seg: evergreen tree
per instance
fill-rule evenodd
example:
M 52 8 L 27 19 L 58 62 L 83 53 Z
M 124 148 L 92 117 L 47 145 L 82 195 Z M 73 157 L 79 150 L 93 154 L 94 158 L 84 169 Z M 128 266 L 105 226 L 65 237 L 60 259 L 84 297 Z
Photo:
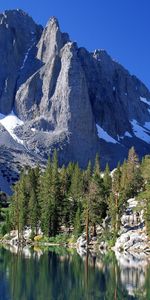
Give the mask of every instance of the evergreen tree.
M 37 235 L 39 225 L 40 223 L 40 211 L 39 194 L 39 185 L 40 171 L 38 166 L 37 168 L 33 169 L 31 169 L 28 175 L 29 183 L 30 194 L 29 199 L 29 223 L 31 226 L 33 234 L 35 232 Z
M 127 196 L 130 197 L 134 197 L 140 190 L 143 184 L 143 180 L 140 167 L 139 160 L 137 155 L 134 149 L 134 147 L 132 147 L 129 151 L 127 163 L 127 183 L 128 189 Z
M 49 156 L 45 172 L 42 175 L 40 179 L 40 192 L 39 199 L 40 197 L 41 215 L 41 225 L 43 232 L 45 235 L 50 237 L 52 234 L 52 216 L 53 212 L 52 205 L 52 194 L 51 196 L 52 188 L 52 168 L 50 158 Z
M 55 149 L 53 157 L 52 170 L 52 184 L 51 188 L 52 212 L 52 235 L 54 236 L 59 232 L 60 220 L 60 215 L 62 206 L 61 199 L 61 193 L 59 176 L 58 167 L 58 159 L 57 152 Z
M 72 175 L 70 188 L 69 192 L 70 208 L 70 221 L 71 225 L 74 225 L 75 217 L 78 208 L 78 204 L 81 200 L 82 202 L 83 194 L 83 175 L 78 165 L 79 164 L 76 164 L 74 170 L 73 174 Z
M 112 188 L 112 179 L 110 173 L 109 165 L 107 163 L 106 166 L 104 173 L 103 181 L 104 187 L 104 191 L 106 199 L 106 202 L 108 202 L 108 199 L 110 195 Z
M 106 216 L 106 210 L 107 206 L 105 201 L 104 192 L 104 188 L 102 180 L 98 181 L 93 178 L 90 183 L 88 197 L 88 203 L 89 217 L 89 221 L 93 227 L 93 236 L 96 236 L 96 225 L 101 223 L 102 219 Z
M 28 216 L 29 208 L 28 206 L 29 202 L 29 194 L 27 188 L 26 182 L 27 178 L 27 176 L 24 171 L 21 175 L 20 181 L 19 184 L 19 190 L 18 188 L 19 193 L 18 198 L 19 196 L 19 217 L 20 229 L 21 233 L 23 232 L 24 228 L 28 223 L 28 219 L 29 215 Z
M 60 182 L 61 188 L 60 186 L 61 196 L 61 225 L 66 225 L 64 226 L 70 230 L 71 224 L 72 224 L 70 216 L 71 216 L 71 210 L 72 198 L 70 198 L 69 191 L 70 189 L 71 179 L 68 179 L 69 175 L 68 168 L 66 168 L 63 166 L 60 172 Z
M 144 209 L 144 217 L 146 229 L 148 235 L 150 236 L 150 184 L 148 183 L 145 188 L 145 190 L 141 193 L 140 193 L 138 198 L 140 199 L 140 205 L 139 203 L 140 209 Z M 141 198 L 143 199 L 141 202 Z
M 84 192 L 83 203 L 83 215 L 85 219 L 86 232 L 86 236 L 87 244 L 89 244 L 89 195 L 90 183 L 92 179 L 92 168 L 90 160 L 87 167 L 87 168 L 84 173 L 83 176 L 83 188 Z
M 83 175 L 83 189 L 85 194 L 87 193 L 89 189 L 89 185 L 92 177 L 92 168 L 91 161 L 89 161 L 87 168 L 84 172 Z
M 127 166 L 127 162 L 128 161 L 124 160 L 123 165 L 121 167 L 121 176 L 120 187 L 123 192 L 124 190 L 124 194 L 127 195 L 128 193 L 128 180 L 127 171 L 128 173 Z
M 89 193 L 91 200 L 89 203 L 90 205 L 89 209 L 90 221 L 92 222 L 93 228 L 93 234 L 95 237 L 96 233 L 96 224 L 101 222 L 102 220 L 106 215 L 107 205 L 105 195 L 105 191 L 103 179 L 101 175 L 100 168 L 100 159 L 97 153 L 95 160 L 95 163 L 94 170 L 91 182 L 90 181 L 90 186 Z M 93 192 L 93 196 L 92 194 Z
M 78 208 L 76 212 L 74 223 L 74 233 L 77 238 L 80 234 L 81 234 L 83 230 L 82 221 L 81 222 L 82 218 L 82 206 L 80 201 L 78 204 Z
M 96 177 L 100 177 L 100 159 L 98 154 L 97 154 L 95 159 L 94 172 L 94 176 Z
M 114 233 L 117 233 L 119 229 L 119 223 L 120 217 L 122 210 L 122 201 L 121 203 L 122 197 L 120 197 L 121 185 L 121 171 L 120 164 L 118 164 L 117 169 L 114 171 L 112 181 L 112 193 L 110 194 L 109 203 L 109 213 L 111 217 L 111 221 L 113 228 Z
M 92 177 L 91 174 L 91 169 L 89 164 L 88 171 L 88 176 L 89 180 L 88 187 L 86 194 L 86 203 L 84 207 L 84 214 L 86 218 L 86 224 L 87 240 L 88 238 L 89 225 L 91 224 L 93 228 L 93 236 L 96 236 L 96 225 L 101 223 L 103 216 L 105 218 L 107 205 L 106 204 L 104 192 L 104 186 L 100 171 L 100 164 L 99 157 L 97 154 L 95 161 L 94 171 Z
M 147 156 L 143 159 L 141 168 L 142 172 L 142 176 L 144 179 L 143 187 L 142 188 L 138 194 L 138 198 L 137 196 L 138 202 L 139 210 L 144 210 L 144 218 L 145 222 L 146 230 L 149 236 L 150 236 L 150 170 L 150 156 Z
M 11 196 L 10 211 L 10 218 L 12 226 L 15 230 L 17 227 L 18 233 L 18 240 L 21 237 L 25 226 L 26 225 L 28 224 L 28 210 L 29 196 L 27 190 L 26 181 L 27 177 L 24 170 L 24 172 L 22 172 L 20 179 L 14 188 L 14 193 L 12 197 Z

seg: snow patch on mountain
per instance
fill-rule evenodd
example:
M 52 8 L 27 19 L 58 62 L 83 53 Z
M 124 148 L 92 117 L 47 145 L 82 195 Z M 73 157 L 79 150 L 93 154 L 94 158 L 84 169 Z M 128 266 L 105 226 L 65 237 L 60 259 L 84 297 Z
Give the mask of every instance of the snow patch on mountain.
M 145 98 L 144 97 L 140 97 L 140 101 L 141 101 L 150 106 L 150 101 L 149 101 Z
M 31 128 L 31 131 L 34 132 L 37 130 L 35 128 Z
M 33 43 L 29 48 L 25 54 L 25 56 L 21 67 L 20 70 L 24 69 L 26 62 L 29 56 L 29 54 L 32 49 L 34 45 Z
M 132 136 L 127 130 L 124 135 L 125 137 L 129 137 L 132 138 Z
M 21 144 L 23 144 L 23 140 L 19 139 L 14 132 L 14 129 L 19 126 L 21 126 L 25 123 L 19 119 L 14 113 L 13 111 L 8 115 L 6 116 L 0 113 L 0 125 L 1 123 L 6 130 L 7 130 L 14 140 Z
M 145 128 L 150 131 L 150 122 L 145 122 L 143 126 Z
M 121 135 L 119 138 L 120 139 L 124 139 L 126 137 L 132 138 L 132 136 L 127 130 L 122 137 Z
M 143 126 L 139 125 L 137 121 L 136 120 L 132 120 L 131 123 L 133 130 L 134 133 L 136 137 L 148 143 L 150 143 L 150 132 L 148 132 L 150 129 L 150 122 L 146 122 Z
M 104 131 L 102 127 L 100 127 L 97 123 L 96 125 L 98 136 L 99 138 L 105 140 L 105 141 L 110 143 L 117 144 L 118 142 L 113 138 L 105 131 Z

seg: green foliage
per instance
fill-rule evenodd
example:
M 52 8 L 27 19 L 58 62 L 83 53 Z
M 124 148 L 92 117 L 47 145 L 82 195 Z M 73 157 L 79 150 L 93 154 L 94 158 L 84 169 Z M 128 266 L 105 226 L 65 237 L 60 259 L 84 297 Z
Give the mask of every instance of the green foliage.
M 110 195 L 112 188 L 112 178 L 111 178 L 109 165 L 107 163 L 104 173 L 103 182 L 104 186 L 104 190 L 106 201 L 107 201 Z
M 143 178 L 141 170 L 141 167 L 136 153 L 135 152 L 134 148 L 132 147 L 129 151 L 128 158 L 127 162 L 126 159 L 121 167 L 119 163 L 117 169 L 114 171 L 112 183 L 112 192 L 110 195 L 108 202 L 109 209 L 109 213 L 111 217 L 111 223 L 114 235 L 115 236 L 117 236 L 117 234 L 120 228 L 120 220 L 123 213 L 127 204 L 127 199 L 134 197 L 138 194 L 143 187 Z
M 49 238 L 57 236 L 62 231 L 71 233 L 73 232 L 76 237 L 80 235 L 85 227 L 88 238 L 89 231 L 89 227 L 93 227 L 93 235 L 96 235 L 96 226 L 101 223 L 103 219 L 108 214 L 111 220 L 111 228 L 113 239 L 116 237 L 120 228 L 120 220 L 126 206 L 128 197 L 135 197 L 138 193 L 143 197 L 144 201 L 145 218 L 148 232 L 150 232 L 150 176 L 149 172 L 150 166 L 150 156 L 145 156 L 141 165 L 133 147 L 129 152 L 128 158 L 122 165 L 118 164 L 117 168 L 111 176 L 108 164 L 106 166 L 103 176 L 100 167 L 100 160 L 97 154 L 93 170 L 90 162 L 85 170 L 81 170 L 78 164 L 70 162 L 68 166 L 59 167 L 57 153 L 55 150 L 51 161 L 50 156 L 45 169 L 41 171 L 38 166 L 37 168 L 24 170 L 14 188 L 14 193 L 10 200 L 9 215 L 4 214 L 2 208 L 0 208 L 0 217 L 2 222 L 5 222 L 4 231 L 12 229 L 18 229 L 18 234 L 21 235 L 23 230 L 26 225 L 32 227 L 32 236 L 38 235 L 38 229 L 41 228 L 45 236 Z
M 79 202 L 77 211 L 76 212 L 74 223 L 74 235 L 77 237 L 81 234 L 83 230 L 83 226 L 81 222 L 82 218 L 82 207 L 81 202 Z
M 91 167 L 89 163 L 86 173 L 85 171 L 86 178 L 85 176 L 87 183 L 86 181 L 87 186 L 85 190 L 85 192 L 84 212 L 83 214 L 86 220 L 86 230 L 88 236 L 88 229 L 89 225 L 93 225 L 93 233 L 94 237 L 97 233 L 96 232 L 96 225 L 101 223 L 102 220 L 106 215 L 107 206 L 105 194 L 105 189 L 104 182 L 101 176 L 100 169 L 100 164 L 98 155 L 97 155 L 95 160 L 95 164 L 93 174 L 91 171 Z
M 59 234 L 55 236 L 49 237 L 44 237 L 39 241 L 42 243 L 44 242 L 54 244 L 67 244 L 71 238 L 71 236 L 72 235 L 68 234 L 62 233 L 64 234 Z
M 136 195 L 139 192 L 143 185 L 143 180 L 142 176 L 141 171 L 139 160 L 137 155 L 135 152 L 135 151 L 133 146 L 129 151 L 127 163 L 127 188 L 126 193 L 128 197 L 132 197 Z

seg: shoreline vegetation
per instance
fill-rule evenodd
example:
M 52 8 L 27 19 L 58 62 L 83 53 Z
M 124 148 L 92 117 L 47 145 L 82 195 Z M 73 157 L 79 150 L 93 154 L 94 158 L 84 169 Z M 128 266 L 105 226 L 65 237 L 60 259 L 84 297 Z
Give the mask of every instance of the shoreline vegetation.
M 93 251 L 116 249 L 116 251 L 125 251 L 127 250 L 149 252 L 150 216 L 150 156 L 145 156 L 141 163 L 139 159 L 133 147 L 129 150 L 128 159 L 124 161 L 122 165 L 118 164 L 117 168 L 111 172 L 107 163 L 104 173 L 100 168 L 100 160 L 97 154 L 93 169 L 90 161 L 85 170 L 80 169 L 78 164 L 70 163 L 66 168 L 65 166 L 59 167 L 57 153 L 55 150 L 52 160 L 48 159 L 46 169 L 42 170 L 38 167 L 33 169 L 29 168 L 22 170 L 19 181 L 13 186 L 13 195 L 6 200 L 4 193 L 0 193 L 0 243 L 4 243 L 14 245 L 32 245 L 61 246 L 79 248 L 84 252 L 88 249 L 94 249 Z M 142 238 L 138 238 L 141 234 Z

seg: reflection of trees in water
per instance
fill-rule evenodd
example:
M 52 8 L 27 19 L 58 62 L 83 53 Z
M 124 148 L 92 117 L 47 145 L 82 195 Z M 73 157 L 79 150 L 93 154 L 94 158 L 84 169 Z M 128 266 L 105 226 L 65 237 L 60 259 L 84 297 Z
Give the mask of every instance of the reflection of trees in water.
M 74 300 L 78 299 L 87 300 L 112 300 L 123 300 L 136 299 L 146 300 L 150 299 L 150 294 L 149 289 L 150 279 L 150 271 L 145 266 L 140 268 L 126 266 L 116 262 L 116 257 L 112 254 L 108 254 L 104 257 L 99 257 L 88 255 L 82 259 L 76 252 L 71 254 L 63 249 L 58 248 L 52 251 L 48 251 L 39 256 L 37 252 L 31 252 L 30 259 L 26 259 L 22 251 L 17 255 L 3 249 L 0 249 L 0 273 L 5 274 L 5 282 L 9 287 L 9 291 L 11 296 L 11 300 L 50 300 L 56 299 L 61 300 Z M 142 292 L 142 298 L 140 295 L 140 289 Z M 0 292 L 2 291 L 2 287 L 0 285 Z M 134 291 L 134 295 L 131 291 Z

